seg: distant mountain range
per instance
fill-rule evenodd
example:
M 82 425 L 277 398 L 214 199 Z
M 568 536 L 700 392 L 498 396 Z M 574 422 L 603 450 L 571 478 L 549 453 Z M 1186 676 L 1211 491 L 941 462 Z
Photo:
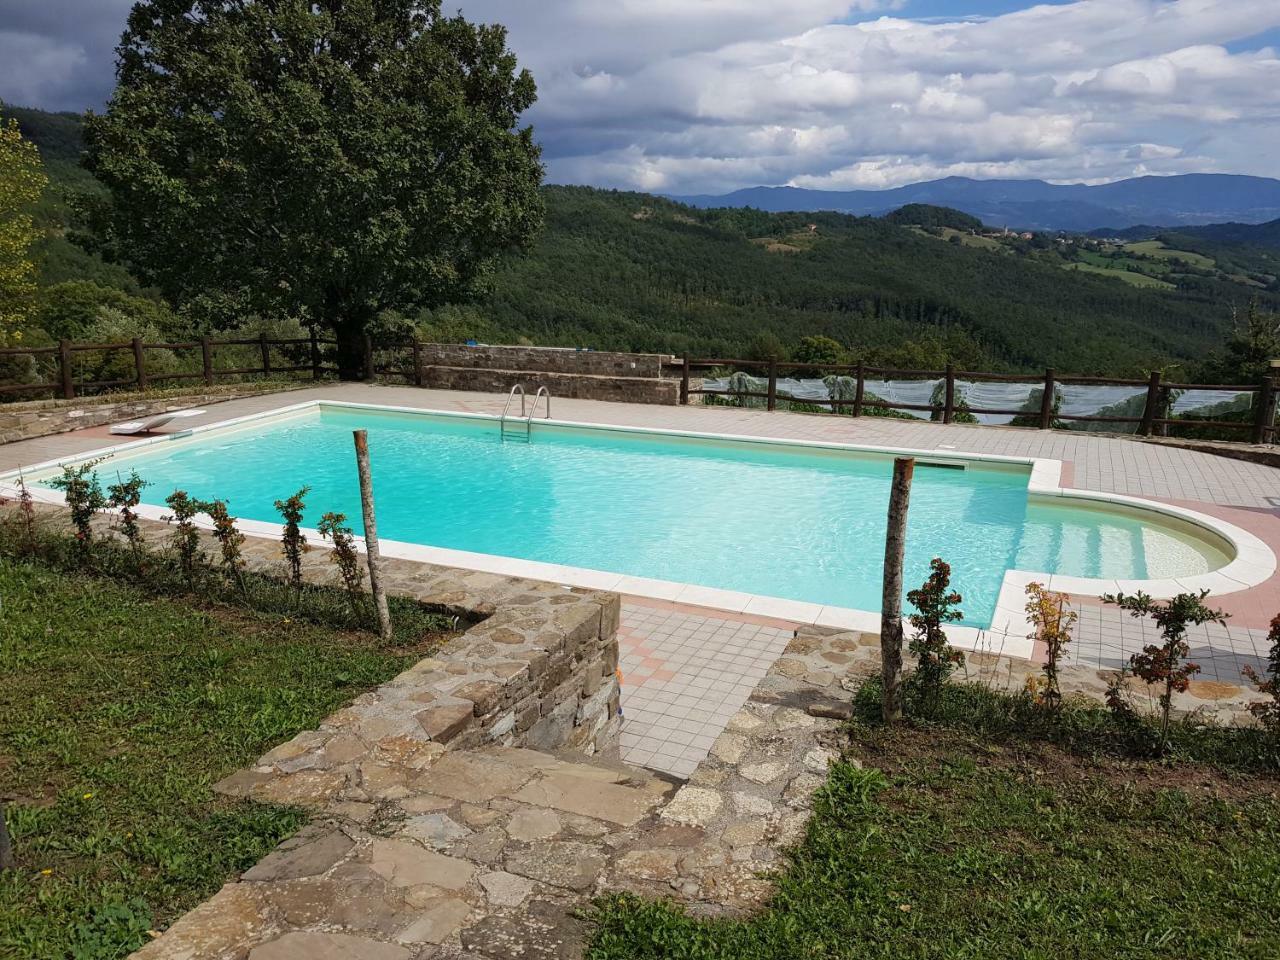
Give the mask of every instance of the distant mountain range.
M 767 211 L 832 211 L 860 215 L 881 215 L 908 204 L 928 204 L 959 209 L 991 225 L 1030 230 L 1055 230 L 1087 232 L 1103 228 L 1121 229 L 1141 225 L 1156 225 L 1163 228 L 1232 222 L 1256 224 L 1280 218 L 1280 179 L 1220 174 L 1190 174 L 1164 177 L 1150 176 L 1097 185 L 1058 185 L 1039 180 L 980 180 L 952 177 L 884 190 L 827 191 L 785 187 L 756 187 L 721 195 L 678 196 L 670 198 L 696 207 L 751 207 Z

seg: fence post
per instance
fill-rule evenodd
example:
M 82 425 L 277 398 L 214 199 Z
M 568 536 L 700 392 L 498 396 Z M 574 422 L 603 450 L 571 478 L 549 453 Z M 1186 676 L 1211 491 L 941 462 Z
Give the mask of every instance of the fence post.
M 371 335 L 366 332 L 363 336 L 363 347 L 365 367 L 365 381 L 372 382 L 375 378 L 375 369 L 373 344 Z
M 145 390 L 147 386 L 147 378 L 145 368 L 145 357 L 141 338 L 135 337 L 132 340 L 132 348 L 135 364 L 137 385 L 139 390 Z
M 880 641 L 882 661 L 882 715 L 885 723 L 892 723 L 902 718 L 901 676 L 903 635 L 902 612 L 903 566 L 907 520 L 914 465 L 914 458 L 895 458 L 889 505 L 884 567 Z
M 1051 429 L 1053 424 L 1053 409 L 1056 392 L 1055 374 L 1053 368 L 1046 369 L 1040 414 L 1039 429 L 1046 430 Z
M 322 375 L 320 357 L 317 328 L 313 325 L 310 329 L 309 338 L 310 360 L 312 368 L 312 375 L 313 381 L 319 381 Z
M 1259 390 L 1252 439 L 1253 444 L 1262 444 L 1267 442 L 1267 434 L 1273 425 L 1275 405 L 1275 384 L 1270 375 L 1262 380 Z
M 1146 400 L 1139 432 L 1141 436 L 1150 436 L 1157 409 L 1159 404 L 1161 374 L 1159 370 L 1151 372 Z
M 416 334 L 411 342 L 411 346 L 413 367 L 413 382 L 416 387 L 423 387 L 423 377 L 421 347 L 421 342 L 417 341 Z
M 62 338 L 59 342 L 59 367 L 62 395 L 64 399 L 74 399 L 75 393 L 72 364 L 71 346 L 70 341 Z
M 777 363 L 776 359 L 770 359 L 768 367 L 767 410 L 772 411 L 776 410 L 776 403 Z
M 688 405 L 690 401 L 690 359 L 686 350 L 682 362 L 682 376 L 680 388 L 680 405 Z
M 205 384 L 211 386 L 214 381 L 213 361 L 212 352 L 212 344 L 210 338 L 206 336 L 201 338 L 202 367 L 203 379 Z
M 370 579 L 370 583 L 378 624 L 379 635 L 385 641 L 392 639 L 392 627 L 386 595 L 382 585 L 379 548 L 367 437 L 367 433 L 363 428 L 353 431 L 358 471 L 366 548 L 366 556 Z
M 859 360 L 856 371 L 856 379 L 855 394 L 853 412 L 853 417 L 861 417 L 863 410 L 863 406 L 865 383 L 865 374 L 864 361 Z
M 270 348 L 267 332 L 260 333 L 260 349 L 264 376 L 271 376 Z
M 945 398 L 943 416 L 943 424 L 949 424 L 953 422 L 955 407 L 955 377 L 954 364 L 948 362 L 946 366 L 945 379 Z

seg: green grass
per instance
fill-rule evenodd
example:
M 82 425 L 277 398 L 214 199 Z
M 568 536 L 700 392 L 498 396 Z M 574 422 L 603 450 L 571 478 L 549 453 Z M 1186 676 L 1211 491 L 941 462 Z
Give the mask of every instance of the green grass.
M 1179 260 L 1191 266 L 1206 269 L 1216 269 L 1216 263 L 1213 259 L 1197 253 L 1169 248 L 1161 241 L 1151 240 L 1125 244 L 1123 249 L 1128 252 L 1170 260 Z
M 1175 289 L 1175 284 L 1129 270 L 1095 266 L 1091 264 L 1078 262 L 1065 264 L 1065 269 L 1090 273 L 1109 277 L 1123 281 L 1137 287 L 1144 288 Z
M 1124 760 L 1067 751 L 1036 736 L 1020 738 L 1009 724 L 997 738 L 941 723 L 892 730 L 854 723 L 849 753 L 866 767 L 838 763 L 816 798 L 814 817 L 767 910 L 747 920 L 693 920 L 671 904 L 621 896 L 598 901 L 590 960 L 753 960 L 947 958 L 1046 960 L 1053 958 L 1192 958 L 1214 960 L 1280 957 L 1280 785 L 1274 777 L 1220 771 L 1202 764 Z
M 285 618 L 158 598 L 125 583 L 64 572 L 41 563 L 0 559 L 0 783 L 7 801 L 19 868 L 0 875 L 0 958 L 121 958 L 146 941 L 148 929 L 162 926 L 212 893 L 229 877 L 248 867 L 304 821 L 301 811 L 218 799 L 210 785 L 411 664 L 422 651 L 379 647 L 373 639 Z

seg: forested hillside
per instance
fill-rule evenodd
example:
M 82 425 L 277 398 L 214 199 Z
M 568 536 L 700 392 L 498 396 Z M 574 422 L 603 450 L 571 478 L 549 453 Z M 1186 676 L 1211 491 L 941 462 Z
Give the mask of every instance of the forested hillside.
M 404 316 L 383 316 L 383 335 L 403 334 L 416 325 L 421 335 L 449 340 L 475 339 L 711 355 L 787 354 L 805 338 L 823 334 L 868 361 L 931 369 L 950 361 L 968 369 L 1029 370 L 1052 366 L 1066 373 L 1135 374 L 1175 363 L 1189 377 L 1226 338 L 1232 314 L 1258 295 L 1264 309 L 1275 307 L 1278 297 L 1257 285 L 1190 276 L 1145 289 L 1099 273 L 1065 271 L 1041 245 L 1015 248 L 940 240 L 926 230 L 884 219 L 828 213 L 767 213 L 747 208 L 700 210 L 644 194 L 546 186 L 547 225 L 530 251 L 508 255 L 482 301 Z M 46 336 L 180 336 L 210 321 L 172 311 L 155 293 L 141 289 L 125 268 L 91 252 L 94 238 L 81 235 L 73 206 L 102 188 L 77 165 L 79 119 L 69 115 L 14 110 L 26 134 L 39 145 L 52 181 L 37 216 L 47 231 L 38 251 L 46 298 L 41 320 Z M 234 321 L 255 326 L 297 319 L 245 317 Z
M 482 305 L 438 311 L 430 320 L 442 337 L 467 332 L 497 340 L 526 335 L 534 341 L 715 355 L 734 353 L 776 340 L 786 347 L 809 335 L 826 335 L 872 360 L 932 367 L 950 358 L 962 366 L 1013 369 L 1055 368 L 1084 373 L 1134 373 L 1179 360 L 1190 366 L 1223 341 L 1232 300 L 1242 307 L 1257 289 L 1219 284 L 1206 291 L 1153 290 L 999 251 L 949 243 L 883 220 L 835 214 L 769 214 L 747 209 L 697 210 L 651 196 L 569 187 L 547 187 L 548 223 L 532 253 L 511 258 L 496 278 L 494 292 Z

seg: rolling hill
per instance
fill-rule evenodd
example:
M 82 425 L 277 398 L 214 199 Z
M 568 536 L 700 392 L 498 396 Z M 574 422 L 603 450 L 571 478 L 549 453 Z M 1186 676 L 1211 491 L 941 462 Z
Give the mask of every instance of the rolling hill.
M 1045 237 L 993 241 L 972 233 L 975 221 L 935 207 L 918 207 L 889 220 L 832 213 L 773 213 L 741 208 L 700 209 L 653 195 L 548 185 L 546 226 L 530 250 L 506 257 L 481 301 L 381 319 L 381 336 L 402 335 L 415 326 L 420 335 L 451 341 L 474 337 L 486 340 L 722 356 L 794 348 L 803 337 L 825 334 L 870 362 L 933 369 L 951 360 L 966 369 L 1034 370 L 1052 366 L 1064 372 L 1129 375 L 1173 361 L 1188 372 L 1222 342 L 1231 309 L 1258 295 L 1268 307 L 1280 306 L 1280 290 L 1226 280 L 1221 273 L 1143 256 L 1141 269 L 1157 282 L 1144 285 L 1130 264 L 1086 262 Z M 18 118 L 45 155 L 52 183 L 39 212 L 46 235 L 37 254 L 48 291 L 71 290 L 89 320 L 98 303 L 132 316 L 114 290 L 148 297 L 123 265 L 106 262 L 74 241 L 77 227 L 67 200 L 72 192 L 102 189 L 78 165 L 78 117 L 22 110 Z
M 826 210 L 861 215 L 880 215 L 908 204 L 928 204 L 955 208 L 989 223 L 1018 229 L 1084 232 L 1106 227 L 1118 229 L 1141 224 L 1157 224 L 1167 227 L 1237 221 L 1256 224 L 1280 216 L 1280 179 L 1214 174 L 1191 174 L 1165 177 L 1150 176 L 1097 185 L 1053 184 L 1038 180 L 981 180 L 953 177 L 883 190 L 824 191 L 787 187 L 755 187 L 719 196 L 688 196 L 671 198 L 701 208 L 748 206 L 772 212 Z

